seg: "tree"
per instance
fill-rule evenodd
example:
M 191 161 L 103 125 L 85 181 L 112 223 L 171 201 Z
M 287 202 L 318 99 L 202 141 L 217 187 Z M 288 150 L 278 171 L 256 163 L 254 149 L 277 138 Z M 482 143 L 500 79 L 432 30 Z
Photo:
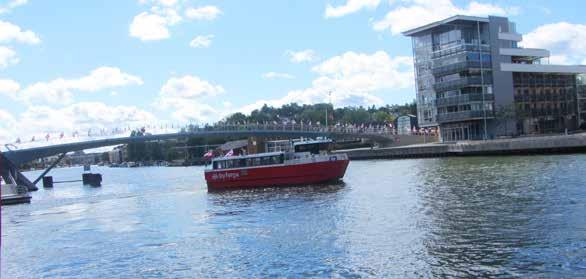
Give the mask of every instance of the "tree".
M 403 105 L 389 105 L 378 107 L 373 105 L 367 108 L 361 107 L 343 107 L 334 109 L 332 105 L 327 103 L 309 104 L 300 105 L 296 103 L 286 104 L 279 108 L 272 107 L 265 104 L 259 109 L 253 110 L 248 116 L 241 113 L 235 113 L 226 118 L 223 122 L 234 123 L 241 123 L 245 121 L 253 123 L 257 122 L 261 123 L 277 121 L 282 122 L 285 118 L 288 119 L 306 123 L 311 121 L 314 124 L 318 122 L 325 126 L 326 109 L 328 113 L 328 121 L 331 125 L 336 122 L 340 122 L 352 124 L 382 124 L 392 122 L 397 116 L 409 114 L 413 115 L 417 115 L 417 109 L 416 102 L 412 101 Z
M 247 116 L 240 112 L 237 112 L 227 117 L 225 121 L 229 123 L 242 123 L 247 121 Z
M 378 111 L 376 111 L 373 116 L 373 121 L 378 124 L 384 124 L 392 122 L 394 119 L 394 117 L 387 112 L 380 110 Z

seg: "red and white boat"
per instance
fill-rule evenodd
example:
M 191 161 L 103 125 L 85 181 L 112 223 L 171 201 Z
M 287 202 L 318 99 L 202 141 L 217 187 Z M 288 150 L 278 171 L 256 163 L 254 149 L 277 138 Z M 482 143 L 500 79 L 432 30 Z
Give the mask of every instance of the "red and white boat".
M 209 190 L 215 190 L 235 188 L 281 186 L 317 184 L 332 181 L 337 181 L 343 177 L 349 163 L 347 154 L 333 154 L 329 152 L 332 144 L 331 140 L 301 141 L 293 144 L 293 151 L 285 151 L 265 153 L 250 155 L 216 158 L 212 160 L 211 168 L 205 171 L 205 178 Z

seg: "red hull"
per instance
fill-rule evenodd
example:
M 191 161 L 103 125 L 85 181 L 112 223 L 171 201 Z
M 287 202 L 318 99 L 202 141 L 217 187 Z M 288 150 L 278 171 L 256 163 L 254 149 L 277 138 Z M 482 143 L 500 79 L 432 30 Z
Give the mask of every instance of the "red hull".
M 282 166 L 272 166 L 253 168 L 226 170 L 217 170 L 206 172 L 205 177 L 209 190 L 222 189 L 252 187 L 284 186 L 295 185 L 316 184 L 339 179 L 343 177 L 349 162 L 348 160 L 338 160 L 336 161 L 330 161 Z

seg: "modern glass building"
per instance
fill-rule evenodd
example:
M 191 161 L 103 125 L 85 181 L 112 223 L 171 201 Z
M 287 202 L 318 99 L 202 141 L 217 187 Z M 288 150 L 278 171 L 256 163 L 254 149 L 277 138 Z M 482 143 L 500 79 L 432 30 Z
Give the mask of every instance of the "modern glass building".
M 554 133 L 575 130 L 586 122 L 586 74 L 586 66 L 552 65 L 548 63 L 549 51 L 542 49 L 519 48 L 518 42 L 522 41 L 522 36 L 516 32 L 515 24 L 503 17 L 475 17 L 459 15 L 404 32 L 404 35 L 412 37 L 416 83 L 419 126 L 423 128 L 432 127 L 439 127 L 443 141 L 488 139 L 503 136 L 511 136 L 523 134 Z

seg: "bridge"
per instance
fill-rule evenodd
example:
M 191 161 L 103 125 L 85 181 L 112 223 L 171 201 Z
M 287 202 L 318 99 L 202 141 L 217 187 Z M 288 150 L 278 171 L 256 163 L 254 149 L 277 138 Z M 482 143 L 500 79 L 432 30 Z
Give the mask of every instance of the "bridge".
M 46 170 L 39 178 L 32 182 L 18 171 L 18 165 L 38 159 L 61 154 L 60 158 L 64 157 L 66 153 L 76 151 L 123 144 L 186 138 L 203 138 L 266 137 L 297 138 L 304 137 L 308 138 L 327 137 L 334 139 L 354 138 L 364 138 L 382 142 L 392 142 L 398 137 L 394 130 L 386 127 L 372 128 L 364 128 L 335 126 L 329 127 L 293 124 L 281 125 L 263 124 L 251 125 L 227 125 L 198 128 L 192 128 L 183 132 L 127 137 L 119 137 L 85 141 L 22 149 L 11 150 L 0 154 L 0 173 L 5 181 L 12 181 L 28 187 L 31 192 L 37 190 L 36 184 L 57 162 Z

